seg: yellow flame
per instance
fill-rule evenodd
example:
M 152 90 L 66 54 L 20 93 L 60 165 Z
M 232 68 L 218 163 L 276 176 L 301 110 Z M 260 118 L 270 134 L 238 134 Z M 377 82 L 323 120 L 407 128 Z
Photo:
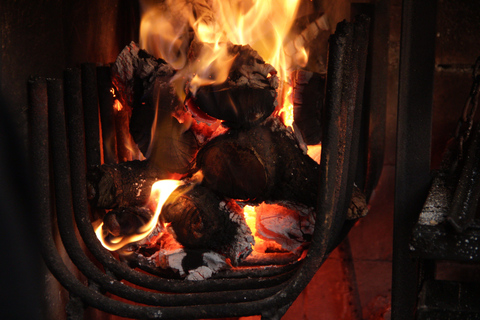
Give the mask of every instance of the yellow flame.
M 261 244 L 259 243 L 264 241 L 256 236 L 256 216 L 255 207 L 247 205 L 244 208 L 244 217 L 246 222 L 250 229 L 255 240 L 255 245 Z
M 114 109 L 117 111 L 121 111 L 123 108 L 123 106 L 118 99 L 115 99 L 114 102 Z
M 321 158 L 322 145 L 320 144 L 316 145 L 309 145 L 308 147 L 307 154 L 314 160 L 319 164 L 320 164 Z
M 137 242 L 145 238 L 154 230 L 157 225 L 160 214 L 164 204 L 173 191 L 183 183 L 178 180 L 168 180 L 159 180 L 152 185 L 152 189 L 150 197 L 150 202 L 156 205 L 154 216 L 150 219 L 148 223 L 139 228 L 136 234 L 125 236 L 113 236 L 108 234 L 103 228 L 103 222 L 98 225 L 95 229 L 95 232 L 102 245 L 107 249 L 111 251 L 115 251 L 120 249 L 130 243 Z
M 294 112 L 293 97 L 292 98 L 293 91 L 293 87 L 290 85 L 285 83 L 284 86 L 284 95 L 282 108 L 279 109 L 277 114 L 285 125 L 293 129 L 294 116 Z
M 283 43 L 295 19 L 300 0 L 231 0 L 191 1 L 165 0 L 161 4 L 151 5 L 144 11 L 140 28 L 140 46 L 152 54 L 169 62 L 175 69 L 185 71 L 178 73 L 175 80 L 183 79 L 183 84 L 189 79 L 185 79 L 187 74 L 194 74 L 193 85 L 193 90 L 201 85 L 212 84 L 220 84 L 226 80 L 233 58 L 228 55 L 227 42 L 243 45 L 248 44 L 259 53 L 262 58 L 277 69 L 280 79 L 286 79 L 287 64 L 283 48 Z M 189 38 L 188 26 L 193 30 L 198 41 L 211 44 L 203 47 L 196 61 L 188 62 Z

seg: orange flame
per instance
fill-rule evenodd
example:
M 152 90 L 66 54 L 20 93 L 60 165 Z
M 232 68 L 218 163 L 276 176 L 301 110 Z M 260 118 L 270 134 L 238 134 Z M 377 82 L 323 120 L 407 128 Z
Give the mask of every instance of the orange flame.
M 249 44 L 264 60 L 276 68 L 280 79 L 286 79 L 288 65 L 284 54 L 283 43 L 295 19 L 300 0 L 212 0 L 207 2 L 203 0 L 189 1 L 165 0 L 161 4 L 151 5 L 145 8 L 142 18 L 140 29 L 140 46 L 150 53 L 169 62 L 175 69 L 183 71 L 176 74 L 175 81 L 179 81 L 182 85 L 189 81 L 188 76 L 194 75 L 191 84 L 193 93 L 200 85 L 213 84 L 220 84 L 226 80 L 233 58 L 228 55 L 227 42 L 243 45 Z M 210 44 L 203 47 L 197 60 L 188 62 L 189 39 L 189 28 L 193 29 L 197 39 L 201 42 Z
M 164 205 L 168 198 L 175 189 L 183 183 L 178 180 L 170 180 L 161 180 L 156 182 L 152 185 L 152 189 L 150 197 L 150 203 L 156 207 L 154 215 L 147 224 L 143 225 L 134 235 L 122 236 L 109 236 L 103 229 L 103 221 L 95 228 L 95 232 L 102 245 L 107 249 L 111 251 L 115 251 L 120 249 L 130 243 L 141 241 L 145 238 L 154 230 L 157 225 L 159 216 Z
M 278 110 L 277 114 L 285 125 L 285 126 L 289 127 L 293 129 L 294 115 L 293 94 L 293 87 L 285 82 L 284 87 L 285 85 L 284 89 L 283 106 Z

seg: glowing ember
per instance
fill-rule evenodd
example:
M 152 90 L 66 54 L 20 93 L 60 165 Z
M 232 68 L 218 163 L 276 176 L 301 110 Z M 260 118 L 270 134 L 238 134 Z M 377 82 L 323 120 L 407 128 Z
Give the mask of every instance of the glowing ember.
M 173 191 L 183 183 L 178 180 L 160 180 L 153 184 L 149 204 L 155 208 L 155 213 L 148 223 L 139 228 L 135 234 L 123 236 L 114 236 L 106 232 L 103 228 L 103 222 L 98 225 L 95 229 L 95 232 L 98 238 L 104 247 L 111 251 L 115 251 L 120 249 L 130 243 L 141 241 L 145 238 L 154 230 L 157 225 L 160 213 L 164 204 Z
M 268 248 L 274 248 L 281 249 L 280 245 L 273 241 L 267 241 L 259 237 L 257 231 L 256 226 L 257 218 L 257 214 L 255 211 L 255 207 L 247 205 L 244 208 L 244 217 L 247 224 L 251 231 L 255 241 L 254 243 L 253 250 L 260 253 L 264 253 Z
M 309 145 L 308 148 L 307 154 L 314 160 L 319 164 L 320 164 L 321 157 L 322 145 L 320 144 L 316 145 Z
M 114 109 L 117 111 L 121 111 L 123 108 L 123 106 L 118 99 L 115 99 L 114 102 Z

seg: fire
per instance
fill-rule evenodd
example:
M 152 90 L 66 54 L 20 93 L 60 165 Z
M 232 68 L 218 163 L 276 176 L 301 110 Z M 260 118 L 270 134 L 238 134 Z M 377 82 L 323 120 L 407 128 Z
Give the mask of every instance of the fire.
M 264 253 L 268 247 L 273 248 L 281 248 L 278 244 L 273 241 L 267 241 L 259 237 L 257 233 L 256 222 L 257 218 L 257 214 L 253 206 L 246 205 L 244 208 L 244 217 L 247 224 L 251 231 L 255 241 L 254 247 L 253 248 L 255 252 Z
M 117 99 L 116 98 L 115 88 L 112 87 L 110 90 L 111 93 L 113 98 L 114 98 L 114 102 L 113 106 L 114 110 L 119 111 L 121 111 L 123 108 L 123 106 L 119 100 Z
M 292 96 L 293 92 L 293 88 L 290 84 L 285 84 L 285 88 L 284 93 L 285 92 L 283 100 L 283 104 L 282 108 L 278 111 L 278 115 L 281 118 L 283 123 L 288 127 L 292 128 L 293 130 L 294 114 L 293 98 Z
M 155 207 L 155 213 L 150 221 L 137 230 L 137 234 L 122 236 L 113 236 L 107 233 L 103 228 L 103 222 L 98 225 L 95 229 L 95 232 L 102 245 L 107 249 L 111 251 L 115 251 L 120 249 L 130 243 L 141 241 L 145 238 L 154 230 L 157 225 L 160 214 L 164 204 L 175 189 L 183 183 L 178 180 L 167 180 L 158 181 L 152 185 L 152 189 L 149 204 Z
M 268 63 L 274 66 L 278 72 L 280 79 L 286 80 L 288 64 L 284 51 L 284 41 L 295 19 L 300 0 L 214 0 L 210 1 L 200 0 L 193 1 L 177 0 L 167 0 L 159 4 L 145 5 L 140 28 L 140 46 L 148 52 L 158 57 L 164 59 L 179 71 L 175 80 L 184 84 L 189 81 L 188 76 L 194 74 L 191 84 L 193 93 L 200 86 L 210 84 L 221 84 L 227 79 L 229 70 L 234 58 L 228 55 L 227 48 L 228 42 L 241 45 L 249 44 Z M 189 28 L 193 30 L 198 41 L 205 43 L 196 61 L 188 62 L 189 46 Z
M 308 147 L 307 154 L 314 160 L 319 164 L 320 164 L 321 156 L 322 145 L 320 144 L 316 145 L 309 145 Z

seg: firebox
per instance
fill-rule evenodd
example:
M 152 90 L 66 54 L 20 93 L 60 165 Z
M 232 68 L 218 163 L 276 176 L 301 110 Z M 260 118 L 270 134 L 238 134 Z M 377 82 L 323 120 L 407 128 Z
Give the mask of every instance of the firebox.
M 278 319 L 283 315 L 329 254 L 364 211 L 362 192 L 354 184 L 357 171 L 368 38 L 369 18 L 360 14 L 353 22 L 341 22 L 331 37 L 326 82 L 318 75 L 303 71 L 293 72 L 292 101 L 300 111 L 294 113 L 293 123 L 297 122 L 296 131 L 287 128 L 277 112 L 279 77 L 286 75 L 265 62 L 250 46 L 226 44 L 225 53 L 216 53 L 214 62 L 230 71 L 223 79 L 215 79 L 219 72 L 203 56 L 222 45 L 192 41 L 188 53 L 190 63 L 186 69 L 176 66 L 179 53 L 171 60 L 159 60 L 131 43 L 120 54 L 113 68 L 85 64 L 79 69 L 67 69 L 62 80 L 33 78 L 29 82 L 31 156 L 40 199 L 42 249 L 46 265 L 71 295 L 66 311 L 73 318 L 82 317 L 84 304 L 123 317 L 149 319 L 162 318 L 169 319 L 260 315 L 267 319 Z M 87 287 L 67 269 L 56 249 L 51 227 L 54 212 L 62 242 L 71 260 L 89 281 Z M 321 142 L 321 157 L 318 163 L 303 151 L 300 141 Z M 303 125 L 301 121 L 309 102 L 320 116 L 311 124 Z M 252 209 L 257 231 L 254 235 L 246 221 L 247 206 Z M 253 235 L 268 240 L 263 249 L 257 249 Z M 145 146 L 142 129 L 152 136 Z M 312 22 L 317 29 L 321 27 L 320 19 Z M 179 99 L 171 96 L 176 86 Z M 139 151 L 144 155 L 131 160 Z M 311 130 L 314 135 L 300 135 Z

